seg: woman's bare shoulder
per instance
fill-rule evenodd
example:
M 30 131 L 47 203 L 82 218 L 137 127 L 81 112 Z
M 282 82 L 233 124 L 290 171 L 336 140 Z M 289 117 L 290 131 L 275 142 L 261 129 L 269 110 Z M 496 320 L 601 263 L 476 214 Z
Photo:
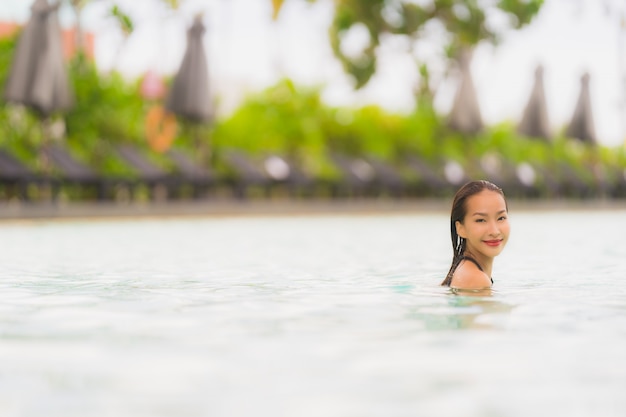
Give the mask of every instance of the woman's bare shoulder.
M 473 263 L 469 262 L 462 262 L 454 273 L 450 287 L 460 289 L 483 289 L 491 287 L 491 279 Z

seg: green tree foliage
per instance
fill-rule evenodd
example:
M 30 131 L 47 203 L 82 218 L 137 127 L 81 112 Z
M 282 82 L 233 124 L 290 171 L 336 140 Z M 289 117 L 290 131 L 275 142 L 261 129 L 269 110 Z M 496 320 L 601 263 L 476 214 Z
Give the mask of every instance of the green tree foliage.
M 83 61 L 84 57 L 80 56 L 72 60 L 69 71 L 76 97 L 76 104 L 65 116 L 67 129 L 66 142 L 73 152 L 99 171 L 109 174 L 133 176 L 137 173 L 120 160 L 115 147 L 121 144 L 130 143 L 145 150 L 149 158 L 156 164 L 161 166 L 166 170 L 171 168 L 172 163 L 167 157 L 150 149 L 146 135 L 146 117 L 151 107 L 159 104 L 144 99 L 140 93 L 141 79 L 130 81 L 117 72 L 100 73 L 93 62 Z M 180 123 L 175 139 L 175 145 L 193 152 L 192 133 Z
M 23 108 L 10 106 L 0 98 L 0 146 L 9 148 L 29 165 L 35 165 L 36 161 L 33 160 L 31 151 L 33 147 L 40 143 L 42 139 L 42 132 L 39 119 L 34 114 Z M 3 94 L 7 81 L 15 48 L 17 43 L 17 36 L 0 39 L 0 94 Z
M 329 114 L 321 101 L 319 89 L 298 88 L 289 80 L 283 80 L 275 85 L 260 93 L 250 97 L 229 117 L 217 124 L 214 134 L 214 145 L 218 153 L 220 148 L 238 148 L 252 154 L 258 154 L 264 152 L 276 152 L 285 154 L 308 165 L 315 165 L 323 153 L 325 144 L 324 126 L 328 125 Z
M 138 92 L 139 88 L 136 82 L 132 83 L 127 82 L 119 73 L 99 74 L 93 62 L 84 62 L 83 56 L 79 56 L 70 63 L 69 72 L 76 97 L 75 104 L 66 116 L 67 129 L 68 137 L 80 136 L 86 147 L 90 147 L 94 145 L 92 141 L 103 139 L 114 141 L 139 141 L 143 136 L 144 102 Z
M 121 10 L 120 7 L 114 4 L 110 11 L 110 16 L 114 18 L 125 37 L 131 35 L 134 30 L 134 24 L 130 16 Z
M 415 152 L 431 156 L 436 152 L 435 134 L 441 124 L 437 115 L 429 107 L 422 107 L 413 114 L 407 115 L 391 113 L 377 106 L 372 105 L 357 109 L 346 107 L 331 107 L 323 103 L 320 88 L 308 88 L 297 86 L 289 79 L 285 79 L 262 92 L 252 95 L 231 115 L 218 122 L 214 134 L 215 148 L 234 147 L 255 155 L 264 152 L 275 152 L 288 155 L 310 166 L 322 165 L 329 151 L 353 155 L 370 154 L 393 160 L 407 152 Z
M 330 38 L 333 51 L 341 62 L 346 72 L 354 77 L 357 89 L 365 86 L 376 71 L 377 49 L 385 35 L 394 35 L 408 37 L 414 46 L 416 40 L 424 39 L 428 34 L 427 28 L 436 26 L 445 34 L 444 55 L 450 58 L 456 57 L 460 49 L 473 47 L 483 40 L 497 42 L 501 37 L 504 30 L 521 28 L 530 22 L 543 4 L 543 0 L 493 0 L 489 1 L 469 0 L 432 0 L 428 2 L 418 2 L 407 0 L 335 0 L 335 14 L 330 30 Z M 347 32 L 357 25 L 364 25 L 369 35 L 369 43 L 358 56 L 348 55 L 342 50 L 342 42 Z M 492 24 L 490 18 L 498 18 L 499 25 Z M 426 68 L 421 68 L 422 76 Z
M 17 39 L 14 35 L 13 37 L 0 38 L 0 87 L 4 92 L 4 87 L 6 84 L 10 69 L 13 56 L 13 51 L 15 50 Z
M 328 158 L 329 152 L 336 152 L 355 156 L 372 155 L 401 166 L 408 155 L 416 155 L 426 160 L 435 162 L 447 159 L 456 160 L 464 166 L 470 167 L 483 157 L 495 152 L 508 163 L 516 164 L 528 161 L 550 168 L 558 161 L 564 161 L 584 172 L 587 166 L 596 162 L 613 166 L 623 164 L 618 158 L 622 153 L 600 147 L 596 149 L 559 136 L 553 142 L 549 142 L 526 138 L 517 134 L 515 126 L 508 122 L 489 127 L 472 141 L 464 140 L 462 136 L 444 128 L 441 118 L 428 106 L 420 106 L 412 114 L 395 114 L 373 105 L 356 109 L 347 107 L 329 107 L 322 102 L 320 89 L 298 87 L 289 80 L 284 80 L 262 92 L 252 95 L 231 115 L 219 121 L 214 131 L 214 142 L 217 154 L 227 148 L 236 148 L 249 154 L 259 156 L 269 152 L 287 155 L 299 160 L 313 175 L 330 176 L 334 174 Z
M 589 147 L 558 135 L 553 141 L 547 142 L 520 137 L 511 122 L 488 127 L 472 141 L 463 140 L 459 135 L 445 129 L 439 116 L 427 105 L 419 106 L 411 114 L 395 114 L 376 106 L 357 108 L 328 106 L 322 101 L 321 88 L 305 88 L 285 79 L 264 91 L 251 95 L 231 114 L 215 121 L 212 135 L 218 171 L 224 167 L 220 165 L 220 153 L 228 148 L 235 148 L 251 155 L 261 155 L 270 152 L 289 156 L 299 161 L 313 176 L 329 177 L 337 174 L 328 158 L 330 151 L 353 155 L 373 155 L 402 167 L 407 155 L 416 155 L 426 160 L 438 163 L 443 159 L 453 159 L 470 168 L 483 157 L 497 151 L 503 159 L 513 164 L 529 161 L 548 169 L 564 161 L 576 168 L 582 177 L 595 175 L 589 166 L 607 170 L 607 175 L 622 175 L 626 164 L 626 148 Z M 76 98 L 76 106 L 64 115 L 67 125 L 65 142 L 72 152 L 99 172 L 129 177 L 134 174 L 117 156 L 113 148 L 117 143 L 132 143 L 145 149 L 156 162 L 167 168 L 166 158 L 148 150 L 144 127 L 145 118 L 149 105 L 139 94 L 138 81 L 129 82 L 115 72 L 104 74 L 98 72 L 93 63 L 77 61 L 84 58 L 80 56 L 68 66 Z M 0 147 L 7 149 L 37 170 L 37 153 L 42 142 L 40 120 L 31 112 L 0 101 Z M 17 38 L 0 39 L 0 86 L 4 87 Z M 190 133 L 181 128 L 174 144 L 191 155 L 196 151 Z

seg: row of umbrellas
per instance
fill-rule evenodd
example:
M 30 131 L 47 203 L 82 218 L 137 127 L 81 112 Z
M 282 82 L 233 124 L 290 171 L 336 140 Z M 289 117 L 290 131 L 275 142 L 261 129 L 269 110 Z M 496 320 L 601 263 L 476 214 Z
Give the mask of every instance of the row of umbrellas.
M 62 54 L 61 31 L 57 13 L 60 6 L 60 1 L 51 4 L 46 0 L 35 0 L 31 8 L 31 16 L 20 36 L 4 93 L 4 99 L 8 102 L 23 105 L 32 109 L 44 120 L 53 113 L 66 111 L 73 105 L 73 98 Z M 174 79 L 166 101 L 166 107 L 168 111 L 193 123 L 204 123 L 210 120 L 212 112 L 209 90 L 208 67 L 202 39 L 205 31 L 201 16 L 197 16 L 187 33 L 187 47 L 180 67 Z
M 470 65 L 471 55 L 467 52 L 463 52 L 460 57 L 459 62 L 461 76 L 459 88 L 457 90 L 448 122 L 449 126 L 455 130 L 472 135 L 482 130 L 483 124 L 475 88 L 471 76 Z M 529 99 L 517 128 L 518 132 L 526 136 L 537 138 L 550 139 L 552 135 L 550 130 L 543 78 L 543 68 L 540 64 L 536 69 L 534 83 Z M 597 144 L 591 104 L 589 85 L 590 78 L 589 74 L 584 74 L 581 79 L 580 94 L 571 121 L 566 130 L 566 135 L 591 144 Z
M 53 113 L 65 111 L 71 107 L 73 99 L 61 51 L 61 32 L 57 14 L 61 0 L 49 5 L 48 0 L 35 0 L 31 8 L 31 16 L 20 37 L 4 93 L 4 100 L 32 108 L 44 119 Z M 197 16 L 187 33 L 187 47 L 180 66 L 169 91 L 165 106 L 169 112 L 197 125 L 209 122 L 212 115 L 212 109 L 209 91 L 208 66 L 203 44 L 204 27 L 201 16 Z M 483 125 L 476 92 L 470 72 L 471 55 L 466 52 L 460 58 L 461 79 L 449 118 L 450 127 L 461 132 L 471 134 L 481 130 Z M 519 132 L 528 136 L 547 139 L 551 138 L 543 81 L 543 70 L 540 66 L 535 72 L 535 81 L 529 100 L 518 128 Z M 596 138 L 590 102 L 589 83 L 589 74 L 582 77 L 580 96 L 572 120 L 567 129 L 567 135 L 595 145 Z

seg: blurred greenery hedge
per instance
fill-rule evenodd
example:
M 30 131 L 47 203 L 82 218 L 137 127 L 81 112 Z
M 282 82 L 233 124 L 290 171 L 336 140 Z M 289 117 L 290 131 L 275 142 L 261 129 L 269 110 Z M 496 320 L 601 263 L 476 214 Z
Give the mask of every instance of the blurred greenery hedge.
M 565 161 L 584 175 L 590 175 L 589 166 L 626 168 L 626 152 L 624 147 L 588 146 L 559 134 L 551 142 L 519 136 L 510 121 L 487 127 L 483 133 L 468 138 L 448 129 L 444 117 L 438 114 L 427 104 L 417 105 L 415 111 L 407 114 L 393 113 L 376 106 L 356 108 L 327 106 L 321 99 L 322 86 L 312 87 L 298 86 L 286 78 L 263 91 L 252 94 L 231 114 L 218 119 L 198 131 L 181 121 L 174 145 L 194 155 L 197 135 L 210 146 L 214 168 L 219 171 L 225 169 L 220 156 L 226 149 L 238 149 L 253 155 L 275 152 L 285 155 L 299 162 L 314 175 L 322 177 L 337 175 L 328 157 L 330 151 L 356 155 L 373 155 L 390 162 L 399 162 L 407 155 L 414 154 L 431 161 L 453 159 L 462 164 L 470 164 L 486 154 L 496 151 L 509 163 L 528 161 L 546 166 Z M 104 174 L 133 175 L 132 171 L 116 157 L 114 146 L 120 143 L 131 143 L 149 150 L 145 132 L 145 120 L 149 107 L 160 103 L 149 102 L 140 95 L 140 80 L 128 81 L 116 72 L 100 73 L 92 62 L 78 56 L 69 63 L 68 67 L 75 94 L 75 107 L 66 114 L 54 116 L 66 120 L 65 141 L 74 154 Z M 45 139 L 41 123 L 34 113 L 2 102 L 0 106 L 0 146 L 7 148 L 31 167 L 38 168 L 37 150 Z M 4 87 L 15 44 L 15 38 L 0 40 L 0 84 Z M 169 159 L 157 152 L 149 152 L 155 163 L 168 167 Z

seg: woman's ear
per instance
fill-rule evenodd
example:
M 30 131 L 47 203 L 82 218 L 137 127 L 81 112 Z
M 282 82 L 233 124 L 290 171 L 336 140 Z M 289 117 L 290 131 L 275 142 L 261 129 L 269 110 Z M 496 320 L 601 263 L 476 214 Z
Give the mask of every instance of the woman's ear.
M 460 221 L 457 220 L 455 223 L 456 231 L 458 236 L 462 238 L 466 238 L 465 229 L 463 225 Z

